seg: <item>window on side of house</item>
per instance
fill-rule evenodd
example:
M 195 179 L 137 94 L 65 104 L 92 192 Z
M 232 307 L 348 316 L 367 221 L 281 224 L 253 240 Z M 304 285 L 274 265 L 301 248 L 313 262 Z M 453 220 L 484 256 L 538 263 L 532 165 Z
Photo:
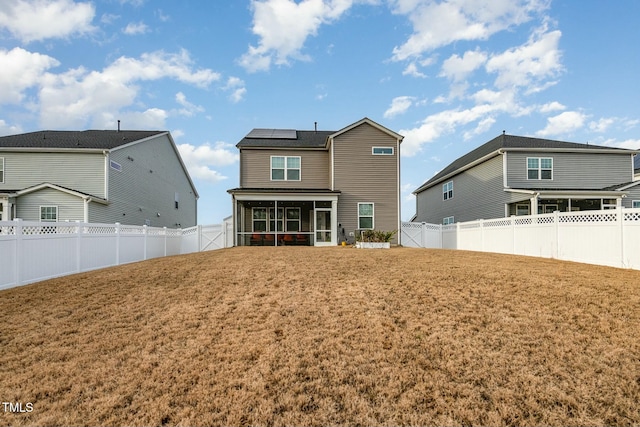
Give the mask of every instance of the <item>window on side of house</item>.
M 553 180 L 553 158 L 527 158 L 527 180 Z
M 443 185 L 443 200 L 448 200 L 453 198 L 453 181 L 450 181 L 444 184 Z
M 455 220 L 454 221 L 454 216 L 451 216 L 443 218 L 443 225 L 447 225 L 454 224 Z
M 283 208 L 278 208 L 277 213 L 277 219 L 276 217 L 275 208 L 269 208 L 269 227 L 268 231 L 273 232 L 277 231 L 279 232 L 283 232 Z
M 40 206 L 40 221 L 47 222 L 53 222 L 57 221 L 58 217 L 58 207 L 56 206 Z
M 640 200 L 633 200 L 632 203 L 632 208 L 640 208 Z
M 122 170 L 122 165 L 117 162 L 113 160 L 110 160 L 110 168 L 119 172 L 123 171 Z
M 0 183 L 4 183 L 4 158 L 0 157 Z
M 530 205 L 528 204 L 517 204 L 516 207 L 516 215 L 520 216 L 523 215 L 530 215 Z
M 300 231 L 300 208 L 286 208 L 286 232 L 296 232 Z
M 267 232 L 267 208 L 252 208 L 252 231 L 257 232 Z
M 375 155 L 393 155 L 394 153 L 394 147 L 372 147 L 372 154 Z
M 374 203 L 358 203 L 358 229 L 374 229 Z
M 301 181 L 301 156 L 271 156 L 271 180 L 282 180 Z

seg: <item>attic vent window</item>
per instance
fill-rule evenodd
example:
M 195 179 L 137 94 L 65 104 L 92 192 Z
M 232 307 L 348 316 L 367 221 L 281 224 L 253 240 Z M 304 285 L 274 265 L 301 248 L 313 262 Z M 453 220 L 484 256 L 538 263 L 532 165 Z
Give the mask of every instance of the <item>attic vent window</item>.
M 375 155 L 393 155 L 394 153 L 394 148 L 392 147 L 372 147 L 372 154 Z
M 122 166 L 119 163 L 112 160 L 110 160 L 110 165 L 111 169 L 113 169 L 119 172 L 123 171 L 122 170 Z

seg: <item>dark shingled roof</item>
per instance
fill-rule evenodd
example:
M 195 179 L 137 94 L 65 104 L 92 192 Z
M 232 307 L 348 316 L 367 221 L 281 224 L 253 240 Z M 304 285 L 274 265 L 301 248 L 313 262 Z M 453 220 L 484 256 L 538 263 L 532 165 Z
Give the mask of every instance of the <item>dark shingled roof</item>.
M 334 131 L 304 131 L 296 130 L 297 139 L 285 138 L 250 138 L 246 136 L 235 146 L 239 148 L 253 147 L 278 148 L 324 148 L 328 137 L 336 132 Z
M 110 149 L 146 138 L 165 133 L 166 131 L 101 130 L 69 131 L 53 131 L 47 130 L 0 137 L 0 148 L 47 148 L 70 149 Z
M 576 149 L 593 150 L 600 149 L 628 151 L 628 150 L 601 146 L 536 138 L 502 134 L 497 137 L 466 154 L 454 161 L 418 188 L 414 193 L 419 192 L 429 187 L 440 179 L 467 165 L 501 149 L 509 149 L 528 148 L 539 149 L 543 151 L 546 149 Z

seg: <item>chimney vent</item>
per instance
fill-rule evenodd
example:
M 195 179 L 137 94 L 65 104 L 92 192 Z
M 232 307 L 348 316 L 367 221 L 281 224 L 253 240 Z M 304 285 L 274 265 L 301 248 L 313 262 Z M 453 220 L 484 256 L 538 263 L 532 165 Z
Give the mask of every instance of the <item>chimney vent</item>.
M 122 121 L 118 120 L 117 121 L 117 125 L 118 123 L 117 130 L 119 133 L 120 131 L 120 122 Z
M 314 124 L 314 130 L 317 134 L 317 121 L 315 121 Z

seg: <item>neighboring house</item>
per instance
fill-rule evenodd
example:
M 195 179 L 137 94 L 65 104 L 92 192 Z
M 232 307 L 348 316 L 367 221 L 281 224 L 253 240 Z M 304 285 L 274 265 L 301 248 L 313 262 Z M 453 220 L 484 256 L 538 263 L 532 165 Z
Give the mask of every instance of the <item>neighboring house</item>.
M 84 131 L 43 131 L 0 137 L 0 220 L 10 220 L 16 218 L 32 221 L 75 221 L 160 226 L 174 228 L 194 226 L 197 222 L 197 193 L 169 131 L 88 130 Z
M 526 137 L 508 135 L 504 133 L 456 160 L 414 191 L 416 198 L 416 215 L 413 221 L 446 224 L 465 221 L 560 211 L 595 210 L 622 207 L 640 206 L 640 181 L 634 181 L 634 155 L 639 151 Z
M 634 159 L 634 180 L 640 180 L 640 155 L 636 155 Z
M 362 230 L 373 229 L 391 231 L 400 229 L 400 143 L 404 137 L 367 118 L 365 118 L 338 131 L 307 131 L 279 129 L 254 129 L 236 145 L 240 151 L 240 187 L 228 190 L 232 197 L 236 245 L 311 245 L 320 246 L 335 245 L 345 241 L 353 242 L 354 236 Z M 398 232 L 392 243 L 398 243 Z

